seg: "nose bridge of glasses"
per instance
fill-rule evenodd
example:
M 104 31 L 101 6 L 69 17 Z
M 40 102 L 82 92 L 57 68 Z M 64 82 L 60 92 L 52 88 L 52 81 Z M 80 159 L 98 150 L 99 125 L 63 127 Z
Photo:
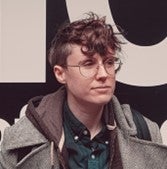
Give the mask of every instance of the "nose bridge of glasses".
M 105 74 L 109 74 L 108 73 L 106 69 L 105 63 L 98 63 L 96 67 L 98 75 L 99 73 L 99 72 L 104 74 L 105 71 Z

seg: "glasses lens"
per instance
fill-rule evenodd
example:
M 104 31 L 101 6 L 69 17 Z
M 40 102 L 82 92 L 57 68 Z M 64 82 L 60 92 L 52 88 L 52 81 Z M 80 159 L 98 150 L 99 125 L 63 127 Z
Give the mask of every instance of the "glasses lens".
M 119 58 L 111 58 L 113 59 L 109 59 L 105 62 L 104 66 L 105 64 L 105 68 L 108 74 L 111 74 L 109 75 L 113 74 L 113 69 L 114 69 L 116 73 L 120 68 L 121 64 L 121 62 Z
M 82 76 L 83 74 L 83 76 L 88 78 L 91 77 L 92 77 L 96 74 L 97 68 L 96 69 L 97 65 L 95 64 L 94 64 L 90 66 L 82 66 L 84 65 L 80 66 L 80 72 Z
M 110 76 L 111 74 L 112 76 L 113 72 L 114 69 L 116 73 L 120 68 L 121 64 L 121 62 L 119 58 L 111 58 L 113 59 L 109 59 L 104 62 L 104 66 L 106 71 Z M 89 78 L 94 76 L 97 72 L 98 68 L 98 64 L 96 62 L 95 64 L 85 65 L 80 65 L 80 71 L 81 75 L 83 75 L 85 77 Z
M 119 58 L 115 58 L 114 61 L 114 68 L 116 72 L 120 69 L 121 65 L 122 64 L 120 59 Z

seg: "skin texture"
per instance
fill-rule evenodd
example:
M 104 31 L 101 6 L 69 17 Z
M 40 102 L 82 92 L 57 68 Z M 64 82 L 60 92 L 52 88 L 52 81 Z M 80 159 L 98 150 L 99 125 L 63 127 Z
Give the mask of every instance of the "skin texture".
M 70 67 L 64 68 L 60 66 L 56 65 L 54 68 L 54 72 L 56 77 L 59 82 L 66 85 L 67 91 L 67 100 L 70 108 L 73 113 L 90 131 L 92 135 L 92 137 L 101 130 L 101 119 L 103 108 L 104 105 L 109 102 L 113 95 L 115 87 L 115 72 L 113 67 L 113 74 L 109 75 L 106 71 L 103 66 L 104 61 L 108 56 L 101 57 L 100 55 L 96 53 L 93 57 L 100 65 L 95 76 L 91 77 L 92 78 L 87 78 L 81 75 L 78 67 Z M 72 65 L 78 65 L 79 63 L 89 59 L 88 57 L 84 55 L 81 51 L 81 47 L 78 45 L 72 45 L 72 51 L 71 55 L 68 56 L 67 60 L 67 64 Z

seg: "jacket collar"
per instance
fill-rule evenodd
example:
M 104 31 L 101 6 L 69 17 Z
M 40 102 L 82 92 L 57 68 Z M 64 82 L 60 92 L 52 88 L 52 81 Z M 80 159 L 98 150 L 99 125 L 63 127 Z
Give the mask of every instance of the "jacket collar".
M 28 118 L 39 131 L 41 133 L 51 142 L 53 141 L 55 146 L 57 148 L 61 138 L 62 134 L 63 127 L 62 122 L 62 115 L 64 99 L 66 94 L 65 93 L 65 89 L 66 88 L 62 87 L 57 92 L 49 94 L 41 98 L 33 98 L 33 99 L 29 101 L 29 104 L 27 108 L 26 115 Z
M 20 119 L 20 121 L 11 127 L 6 129 L 6 134 L 4 136 L 3 142 L 4 148 L 6 148 L 8 150 L 23 148 L 24 147 L 37 145 L 46 143 L 47 141 L 47 139 L 35 128 L 34 127 L 32 123 L 26 118 L 28 117 L 24 117 Z M 6 142 L 5 140 L 10 140 L 10 142 L 8 141 Z
M 137 130 L 135 124 L 133 120 L 133 116 L 129 105 L 127 104 L 123 104 L 121 105 L 118 100 L 114 95 L 111 102 L 111 104 L 113 109 L 114 115 L 115 113 L 115 118 L 117 126 L 127 135 L 134 136 L 138 135 L 137 134 Z

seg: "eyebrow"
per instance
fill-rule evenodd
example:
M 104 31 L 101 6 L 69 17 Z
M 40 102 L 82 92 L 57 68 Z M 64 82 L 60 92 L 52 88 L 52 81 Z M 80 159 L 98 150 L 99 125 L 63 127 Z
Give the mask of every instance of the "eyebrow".
M 86 58 L 78 62 L 80 63 L 77 64 L 82 64 L 87 61 L 92 60 L 96 60 L 96 59 L 92 57 L 93 58 L 88 58 L 90 57 Z

